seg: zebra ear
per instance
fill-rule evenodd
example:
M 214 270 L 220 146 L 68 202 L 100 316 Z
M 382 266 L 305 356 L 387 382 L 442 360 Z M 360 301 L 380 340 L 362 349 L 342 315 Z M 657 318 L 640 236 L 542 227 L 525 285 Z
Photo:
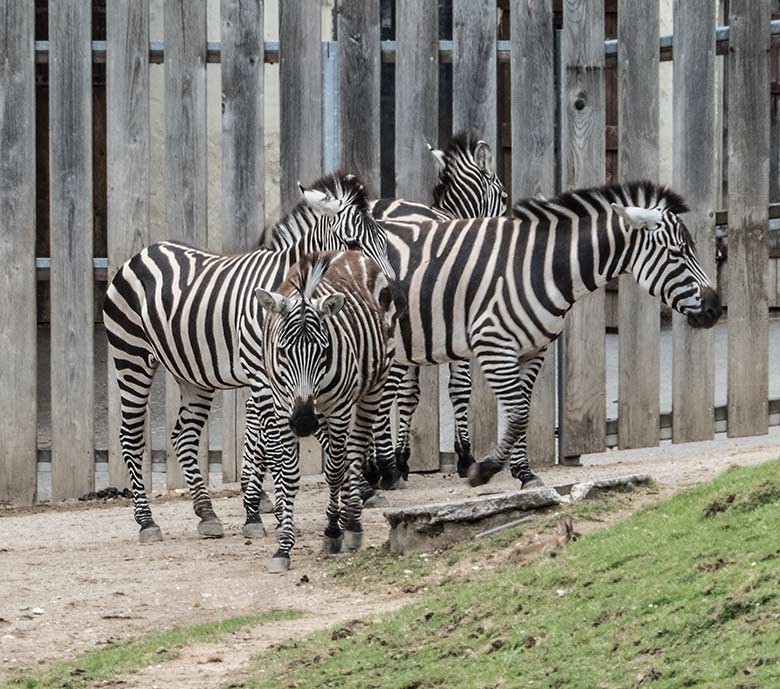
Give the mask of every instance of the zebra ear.
M 268 291 L 261 288 L 255 288 L 255 294 L 261 307 L 270 313 L 277 313 L 282 314 L 287 311 L 288 303 L 286 297 L 274 292 Z
M 446 168 L 446 162 L 445 155 L 443 151 L 438 149 L 434 149 L 431 145 L 426 142 L 426 146 L 433 157 L 437 168 L 440 172 Z
M 612 208 L 617 215 L 624 220 L 624 223 L 629 227 L 637 229 L 648 228 L 653 228 L 662 222 L 663 214 L 659 209 L 650 209 L 638 207 L 626 206 L 622 206 L 612 203 Z
M 299 181 L 298 185 L 305 202 L 309 207 L 318 212 L 325 215 L 336 215 L 341 206 L 340 202 L 329 195 L 316 189 L 308 189 L 302 186 Z
M 344 304 L 346 298 L 344 294 L 340 293 L 335 293 L 314 302 L 317 311 L 324 317 L 331 317 L 336 315 L 340 311 Z
M 494 173 L 493 162 L 493 156 L 491 146 L 486 142 L 481 140 L 478 141 L 474 150 L 474 157 L 477 164 L 485 173 Z

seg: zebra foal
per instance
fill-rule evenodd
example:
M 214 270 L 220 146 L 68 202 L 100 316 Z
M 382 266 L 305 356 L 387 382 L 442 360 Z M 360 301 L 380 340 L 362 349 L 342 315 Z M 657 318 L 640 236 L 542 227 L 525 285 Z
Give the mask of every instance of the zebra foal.
M 375 262 L 356 252 L 310 254 L 290 270 L 278 292 L 257 288 L 256 295 L 265 317 L 262 322 L 262 347 L 264 364 L 270 383 L 282 460 L 270 464 L 276 492 L 279 546 L 270 566 L 274 573 L 289 570 L 290 551 L 294 544 L 293 505 L 300 477 L 296 439 L 317 433 L 327 444 L 325 475 L 329 490 L 325 544 L 326 552 L 339 552 L 343 545 L 349 550 L 356 550 L 362 544 L 360 478 L 363 460 L 372 440 L 372 429 L 394 353 L 394 330 L 396 314 L 390 283 Z
M 243 531 L 248 537 L 265 534 L 258 510 L 262 476 L 254 467 L 260 429 L 256 410 L 267 404 L 268 382 L 262 367 L 261 336 L 257 320 L 259 306 L 254 292 L 259 286 L 270 291 L 278 287 L 290 267 L 309 252 L 358 248 L 392 275 L 386 256 L 386 234 L 369 213 L 365 190 L 354 176 L 331 175 L 302 190 L 304 200 L 281 222 L 307 228 L 294 243 L 280 251 L 263 248 L 233 256 L 222 256 L 172 241 L 151 245 L 128 260 L 117 272 L 106 293 L 103 316 L 120 395 L 121 424 L 120 442 L 133 493 L 135 521 L 139 524 L 141 542 L 161 540 L 162 532 L 152 517 L 140 471 L 144 446 L 144 427 L 153 375 L 161 363 L 177 380 L 181 393 L 181 404 L 171 439 L 192 497 L 194 510 L 200 521 L 197 532 L 204 537 L 221 537 L 224 530 L 214 511 L 197 464 L 197 450 L 216 390 L 251 386 L 244 460 L 251 470 L 241 472 L 247 521 Z

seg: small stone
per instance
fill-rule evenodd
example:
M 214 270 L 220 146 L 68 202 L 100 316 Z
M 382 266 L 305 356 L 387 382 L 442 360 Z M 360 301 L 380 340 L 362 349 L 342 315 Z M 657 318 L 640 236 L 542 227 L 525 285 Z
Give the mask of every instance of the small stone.
M 558 589 L 556 592 L 559 597 L 565 596 L 567 592 L 565 589 Z
M 32 609 L 33 616 L 34 615 L 42 615 L 44 614 L 44 610 L 42 608 L 36 607 Z
M 30 606 L 28 605 L 23 605 L 18 608 L 20 612 L 21 611 L 26 611 L 30 609 Z
M 483 651 L 484 654 L 490 654 L 498 650 L 504 646 L 505 642 L 502 638 L 494 638 L 487 644 Z
M 164 647 L 158 647 L 155 652 L 157 655 L 161 655 L 167 652 L 167 649 Z
M 308 584 L 310 581 L 309 577 L 305 574 L 301 576 L 299 580 L 298 585 Z

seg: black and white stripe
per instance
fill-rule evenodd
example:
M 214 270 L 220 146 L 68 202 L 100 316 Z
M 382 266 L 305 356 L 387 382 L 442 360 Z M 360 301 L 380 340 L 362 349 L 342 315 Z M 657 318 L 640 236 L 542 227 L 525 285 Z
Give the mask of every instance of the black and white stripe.
M 329 490 L 325 539 L 327 552 L 339 552 L 343 541 L 349 551 L 359 548 L 362 538 L 360 519 L 362 505 L 358 482 L 364 457 L 370 445 L 374 422 L 394 352 L 395 309 L 389 282 L 376 263 L 356 252 L 308 255 L 292 269 L 278 292 L 257 289 L 259 303 L 267 314 L 262 325 L 264 362 L 273 395 L 273 409 L 284 459 L 273 464 L 277 511 L 280 515 L 279 548 L 272 565 L 280 571 L 289 568 L 289 552 L 294 544 L 293 503 L 299 481 L 296 437 L 306 437 L 318 431 L 326 451 L 325 475 Z
M 308 252 L 358 248 L 392 275 L 386 256 L 386 235 L 369 212 L 364 188 L 354 176 L 331 175 L 302 190 L 304 201 L 281 223 L 309 228 L 290 247 L 277 251 L 263 248 L 241 255 L 221 256 L 171 241 L 152 245 L 131 258 L 119 269 L 107 291 L 103 314 L 120 393 L 121 415 L 120 441 L 133 492 L 135 519 L 141 527 L 141 540 L 158 540 L 162 534 L 152 518 L 141 474 L 145 421 L 152 378 L 160 363 L 177 379 L 181 392 L 181 406 L 171 438 L 193 499 L 194 510 L 201 519 L 198 531 L 204 536 L 221 536 L 222 532 L 197 465 L 197 450 L 202 428 L 206 422 L 215 390 L 248 386 L 252 389 L 244 460 L 249 469 L 242 474 L 248 531 L 263 531 L 258 511 L 262 473 L 254 470 L 255 453 L 262 450 L 257 440 L 262 418 L 256 408 L 268 403 L 270 392 L 263 372 L 260 333 L 256 324 L 257 310 L 256 287 L 273 289 L 279 285 L 290 267 Z

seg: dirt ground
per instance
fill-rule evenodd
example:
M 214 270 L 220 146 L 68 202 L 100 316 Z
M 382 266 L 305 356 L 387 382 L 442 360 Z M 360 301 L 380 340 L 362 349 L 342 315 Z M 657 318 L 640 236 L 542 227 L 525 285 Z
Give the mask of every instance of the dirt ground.
M 306 613 L 299 619 L 247 628 L 223 644 L 193 646 L 180 658 L 121 679 L 130 687 L 219 687 L 264 647 L 351 619 L 393 609 L 408 601 L 408 595 L 392 587 L 373 591 L 370 595 L 341 587 L 328 574 L 325 558 L 320 552 L 326 495 L 320 478 L 306 479 L 295 508 L 299 536 L 290 573 L 282 576 L 266 574 L 266 566 L 276 546 L 273 536 L 249 543 L 239 534 L 243 518 L 240 497 L 217 497 L 214 505 L 226 528 L 226 538 L 206 542 L 195 535 L 196 520 L 187 499 L 154 501 L 152 510 L 165 535 L 164 542 L 140 547 L 129 502 L 86 507 L 80 504 L 31 509 L 0 510 L 0 680 L 18 671 L 76 655 L 106 643 L 144 633 L 281 608 L 296 608 Z M 584 458 L 584 467 L 556 467 L 540 472 L 548 485 L 559 485 L 593 478 L 642 472 L 651 474 L 669 493 L 710 478 L 732 465 L 754 465 L 780 456 L 780 431 L 767 436 L 743 440 L 724 440 L 632 451 L 611 452 Z M 406 488 L 386 495 L 393 506 L 445 501 L 476 494 L 455 476 L 412 476 Z M 388 527 L 379 509 L 364 512 L 365 546 L 380 545 L 387 539 Z M 516 483 L 505 474 L 476 492 L 483 493 L 516 489 Z

